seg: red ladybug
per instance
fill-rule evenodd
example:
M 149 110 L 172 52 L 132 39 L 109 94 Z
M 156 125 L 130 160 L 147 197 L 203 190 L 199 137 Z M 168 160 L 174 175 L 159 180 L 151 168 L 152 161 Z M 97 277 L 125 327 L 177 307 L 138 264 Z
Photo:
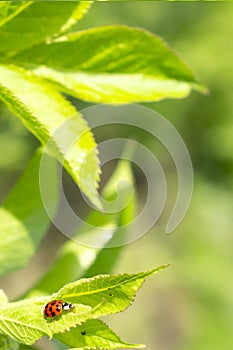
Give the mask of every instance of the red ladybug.
M 70 311 L 70 310 L 75 308 L 76 307 L 72 304 L 67 303 L 62 300 L 52 300 L 45 306 L 44 311 L 44 316 L 48 318 L 52 318 L 61 315 L 62 311 Z

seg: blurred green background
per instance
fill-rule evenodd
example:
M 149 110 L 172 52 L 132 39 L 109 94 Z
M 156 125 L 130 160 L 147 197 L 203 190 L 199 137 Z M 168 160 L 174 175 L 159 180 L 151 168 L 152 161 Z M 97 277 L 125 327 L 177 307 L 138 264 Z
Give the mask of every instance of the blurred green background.
M 233 101 L 232 97 L 233 77 L 232 63 L 233 59 L 232 41 L 233 35 L 233 3 L 221 2 L 139 2 L 103 2 L 95 3 L 87 16 L 77 25 L 77 29 L 108 24 L 126 24 L 145 28 L 162 37 L 196 72 L 199 77 L 209 88 L 209 94 L 205 96 L 194 92 L 188 98 L 180 100 L 167 100 L 146 105 L 166 117 L 177 129 L 188 147 L 193 163 L 195 178 L 193 196 L 189 210 L 180 226 L 170 236 L 164 233 L 168 214 L 163 214 L 157 226 L 139 240 L 125 247 L 113 272 L 135 272 L 151 268 L 162 263 L 171 262 L 172 266 L 152 279 L 148 280 L 137 297 L 136 302 L 125 314 L 115 316 L 108 319 L 113 328 L 126 340 L 146 343 L 148 350 L 207 350 L 232 349 L 233 339 L 233 248 Z M 39 143 L 30 135 L 17 119 L 0 104 L 0 137 L 0 191 L 2 200 L 28 162 Z M 1 286 L 14 298 L 13 288 L 22 278 L 29 279 L 31 275 L 37 276 L 35 259 L 30 268 L 2 280 Z M 135 174 L 139 191 L 139 199 L 143 201 L 146 188 L 145 179 L 135 167 Z M 167 164 L 168 156 L 158 143 L 147 138 L 156 155 L 157 151 L 162 162 Z M 107 130 L 108 137 L 122 135 L 131 137 L 133 131 L 123 128 Z M 170 191 L 177 178 L 174 167 L 169 168 L 168 180 Z M 89 105 L 81 102 L 72 100 L 79 109 Z M 97 139 L 105 139 L 106 132 L 100 130 Z M 172 205 L 173 196 L 166 205 L 167 209 Z

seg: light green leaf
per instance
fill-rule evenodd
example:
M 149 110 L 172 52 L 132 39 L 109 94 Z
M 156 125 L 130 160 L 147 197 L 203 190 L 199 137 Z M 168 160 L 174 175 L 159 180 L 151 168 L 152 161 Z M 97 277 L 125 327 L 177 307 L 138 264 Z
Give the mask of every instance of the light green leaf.
M 45 145 L 50 139 L 50 147 L 52 144 L 53 149 L 49 149 L 64 165 L 66 169 L 93 204 L 100 208 L 101 206 L 97 191 L 100 170 L 97 155 L 96 145 L 91 132 L 82 116 L 76 110 L 65 98 L 53 89 L 51 85 L 33 75 L 27 71 L 11 66 L 0 65 L 0 98 L 14 114 L 18 116 L 29 130 Z M 74 140 L 76 141 L 73 145 Z
M 53 335 L 67 330 L 69 331 L 71 327 L 74 327 L 89 319 L 93 319 L 93 312 L 91 307 L 87 305 L 79 304 L 78 303 L 75 305 L 75 309 L 73 309 L 69 312 L 63 312 L 63 313 L 57 320 L 51 319 L 53 320 L 47 319 L 46 320 L 47 324 Z
M 47 334 L 51 337 L 52 333 L 49 328 L 47 322 L 43 319 L 43 315 L 41 305 L 36 306 L 29 300 L 12 303 L 5 304 L 0 306 L 0 332 L 24 344 L 29 345 L 33 344 L 36 340 Z
M 53 334 L 64 331 L 93 317 L 92 309 L 89 305 L 75 304 L 76 308 L 70 312 L 56 320 L 45 319 L 43 313 L 44 307 L 51 299 L 51 297 L 44 298 L 31 298 L 16 302 L 5 304 L 0 306 L 0 333 L 7 335 L 23 344 L 30 345 L 35 343 L 39 339 L 45 335 L 52 337 Z
M 102 193 L 103 199 L 111 203 L 117 195 L 121 203 L 126 203 L 122 210 L 118 210 L 115 214 L 111 214 L 105 213 L 104 215 L 98 211 L 93 210 L 85 220 L 86 224 L 79 230 L 76 235 L 63 246 L 58 253 L 57 258 L 52 268 L 33 289 L 29 295 L 32 296 L 36 294 L 52 293 L 60 288 L 71 280 L 75 280 L 84 276 L 89 277 L 101 273 L 110 273 L 123 247 L 122 245 L 127 237 L 127 228 L 121 227 L 126 224 L 134 218 L 135 208 L 135 190 L 132 197 L 129 190 L 134 183 L 132 172 L 129 162 L 125 160 L 121 160 L 112 176 L 105 187 Z M 112 233 L 107 240 L 103 241 L 103 246 L 96 248 L 90 248 L 80 244 L 84 241 L 86 236 L 91 237 L 95 235 L 101 236 L 105 233 L 107 228 L 112 229 Z M 118 246 L 114 248 L 107 248 L 114 246 L 117 242 Z M 89 224 L 94 225 L 91 230 Z M 59 274 L 60 278 L 56 278 Z
M 43 308 L 42 304 L 38 302 L 37 304 L 28 298 L 27 300 L 18 302 L 5 304 L 0 306 L 0 333 L 7 335 L 12 338 L 24 344 L 29 345 L 33 344 L 38 339 L 46 335 L 52 336 L 52 333 L 46 321 L 43 317 Z
M 8 303 L 0 305 L 0 333 L 9 336 L 23 344 L 30 345 L 43 336 L 47 334 L 51 337 L 54 334 L 66 331 L 88 320 L 93 319 L 108 314 L 124 311 L 134 300 L 134 296 L 146 278 L 169 266 L 164 265 L 149 271 L 135 274 L 111 275 L 101 275 L 88 279 L 83 279 L 66 285 L 56 293 L 47 297 L 43 297 L 29 298 L 18 302 Z M 75 308 L 68 312 L 64 311 L 57 319 L 46 319 L 43 315 L 43 311 L 46 304 L 53 299 L 61 299 L 74 304 Z
M 91 349 L 95 350 L 102 349 L 131 348 L 143 348 L 145 345 L 137 344 L 132 344 L 124 341 L 111 330 L 106 324 L 99 320 L 94 319 L 87 321 L 81 325 L 73 328 L 68 332 L 61 333 L 56 335 L 55 338 L 64 343 L 73 349 L 81 349 L 85 350 Z
M 13 51 L 29 47 L 44 41 L 47 38 L 54 34 L 58 33 L 60 29 L 63 31 L 69 29 L 76 21 L 82 17 L 89 6 L 89 1 L 86 5 L 81 1 L 66 1 L 62 2 L 50 1 L 20 1 L 16 2 L 12 1 L 3 1 L 0 8 L 3 12 L 0 18 L 0 52 Z
M 62 91 L 84 100 L 93 102 L 120 103 L 143 101 L 154 101 L 166 98 L 181 98 L 187 96 L 192 89 L 205 90 L 197 80 L 191 70 L 182 61 L 158 36 L 141 29 L 122 26 L 106 26 L 77 32 L 60 38 L 48 44 L 41 44 L 11 57 L 12 61 L 33 68 L 36 73 L 54 82 Z
M 41 156 L 41 152 L 37 151 L 23 174 L 6 199 L 0 211 L 0 274 L 2 274 L 17 269 L 26 265 L 36 250 L 41 240 L 45 234 L 49 226 L 50 222 L 41 199 L 39 183 L 39 171 Z M 50 177 L 53 176 L 53 182 L 47 192 L 47 198 L 51 206 L 51 212 L 55 213 L 58 200 L 56 169 L 52 163 L 48 163 L 47 176 L 44 180 L 49 181 Z
M 152 270 L 145 272 L 134 274 L 104 275 L 98 275 L 89 279 L 85 278 L 68 284 L 53 295 L 54 298 L 63 299 L 72 303 L 76 303 L 91 306 L 93 309 L 94 316 L 96 317 L 119 312 L 124 311 L 133 301 L 135 294 L 140 288 L 145 279 L 150 276 L 155 274 L 169 265 L 162 265 Z

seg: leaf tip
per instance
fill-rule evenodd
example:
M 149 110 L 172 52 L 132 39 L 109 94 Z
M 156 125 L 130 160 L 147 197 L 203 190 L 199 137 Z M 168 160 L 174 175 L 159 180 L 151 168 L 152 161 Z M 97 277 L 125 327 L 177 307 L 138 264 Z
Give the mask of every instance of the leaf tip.
M 151 276 L 166 268 L 167 268 L 171 265 L 170 263 L 166 263 L 166 264 L 161 265 L 146 272 L 145 274 L 146 274 L 145 278 L 149 276 Z
M 196 82 L 198 83 L 194 83 L 192 84 L 193 88 L 194 89 L 199 92 L 205 95 L 209 95 L 210 93 L 210 92 L 206 85 L 202 84 L 204 83 Z
M 147 346 L 144 344 L 132 344 L 132 346 L 130 347 L 135 348 L 139 348 L 137 349 L 141 348 L 145 348 Z

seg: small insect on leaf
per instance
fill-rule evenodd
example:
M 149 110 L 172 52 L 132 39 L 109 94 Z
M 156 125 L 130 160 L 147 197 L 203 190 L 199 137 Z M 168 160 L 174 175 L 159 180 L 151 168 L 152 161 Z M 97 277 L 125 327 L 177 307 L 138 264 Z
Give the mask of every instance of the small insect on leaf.
M 53 300 L 46 304 L 46 305 L 44 309 L 44 314 L 45 318 L 53 318 L 58 316 L 62 314 L 63 310 L 67 312 L 75 308 L 76 307 L 72 304 L 67 303 L 62 300 Z

